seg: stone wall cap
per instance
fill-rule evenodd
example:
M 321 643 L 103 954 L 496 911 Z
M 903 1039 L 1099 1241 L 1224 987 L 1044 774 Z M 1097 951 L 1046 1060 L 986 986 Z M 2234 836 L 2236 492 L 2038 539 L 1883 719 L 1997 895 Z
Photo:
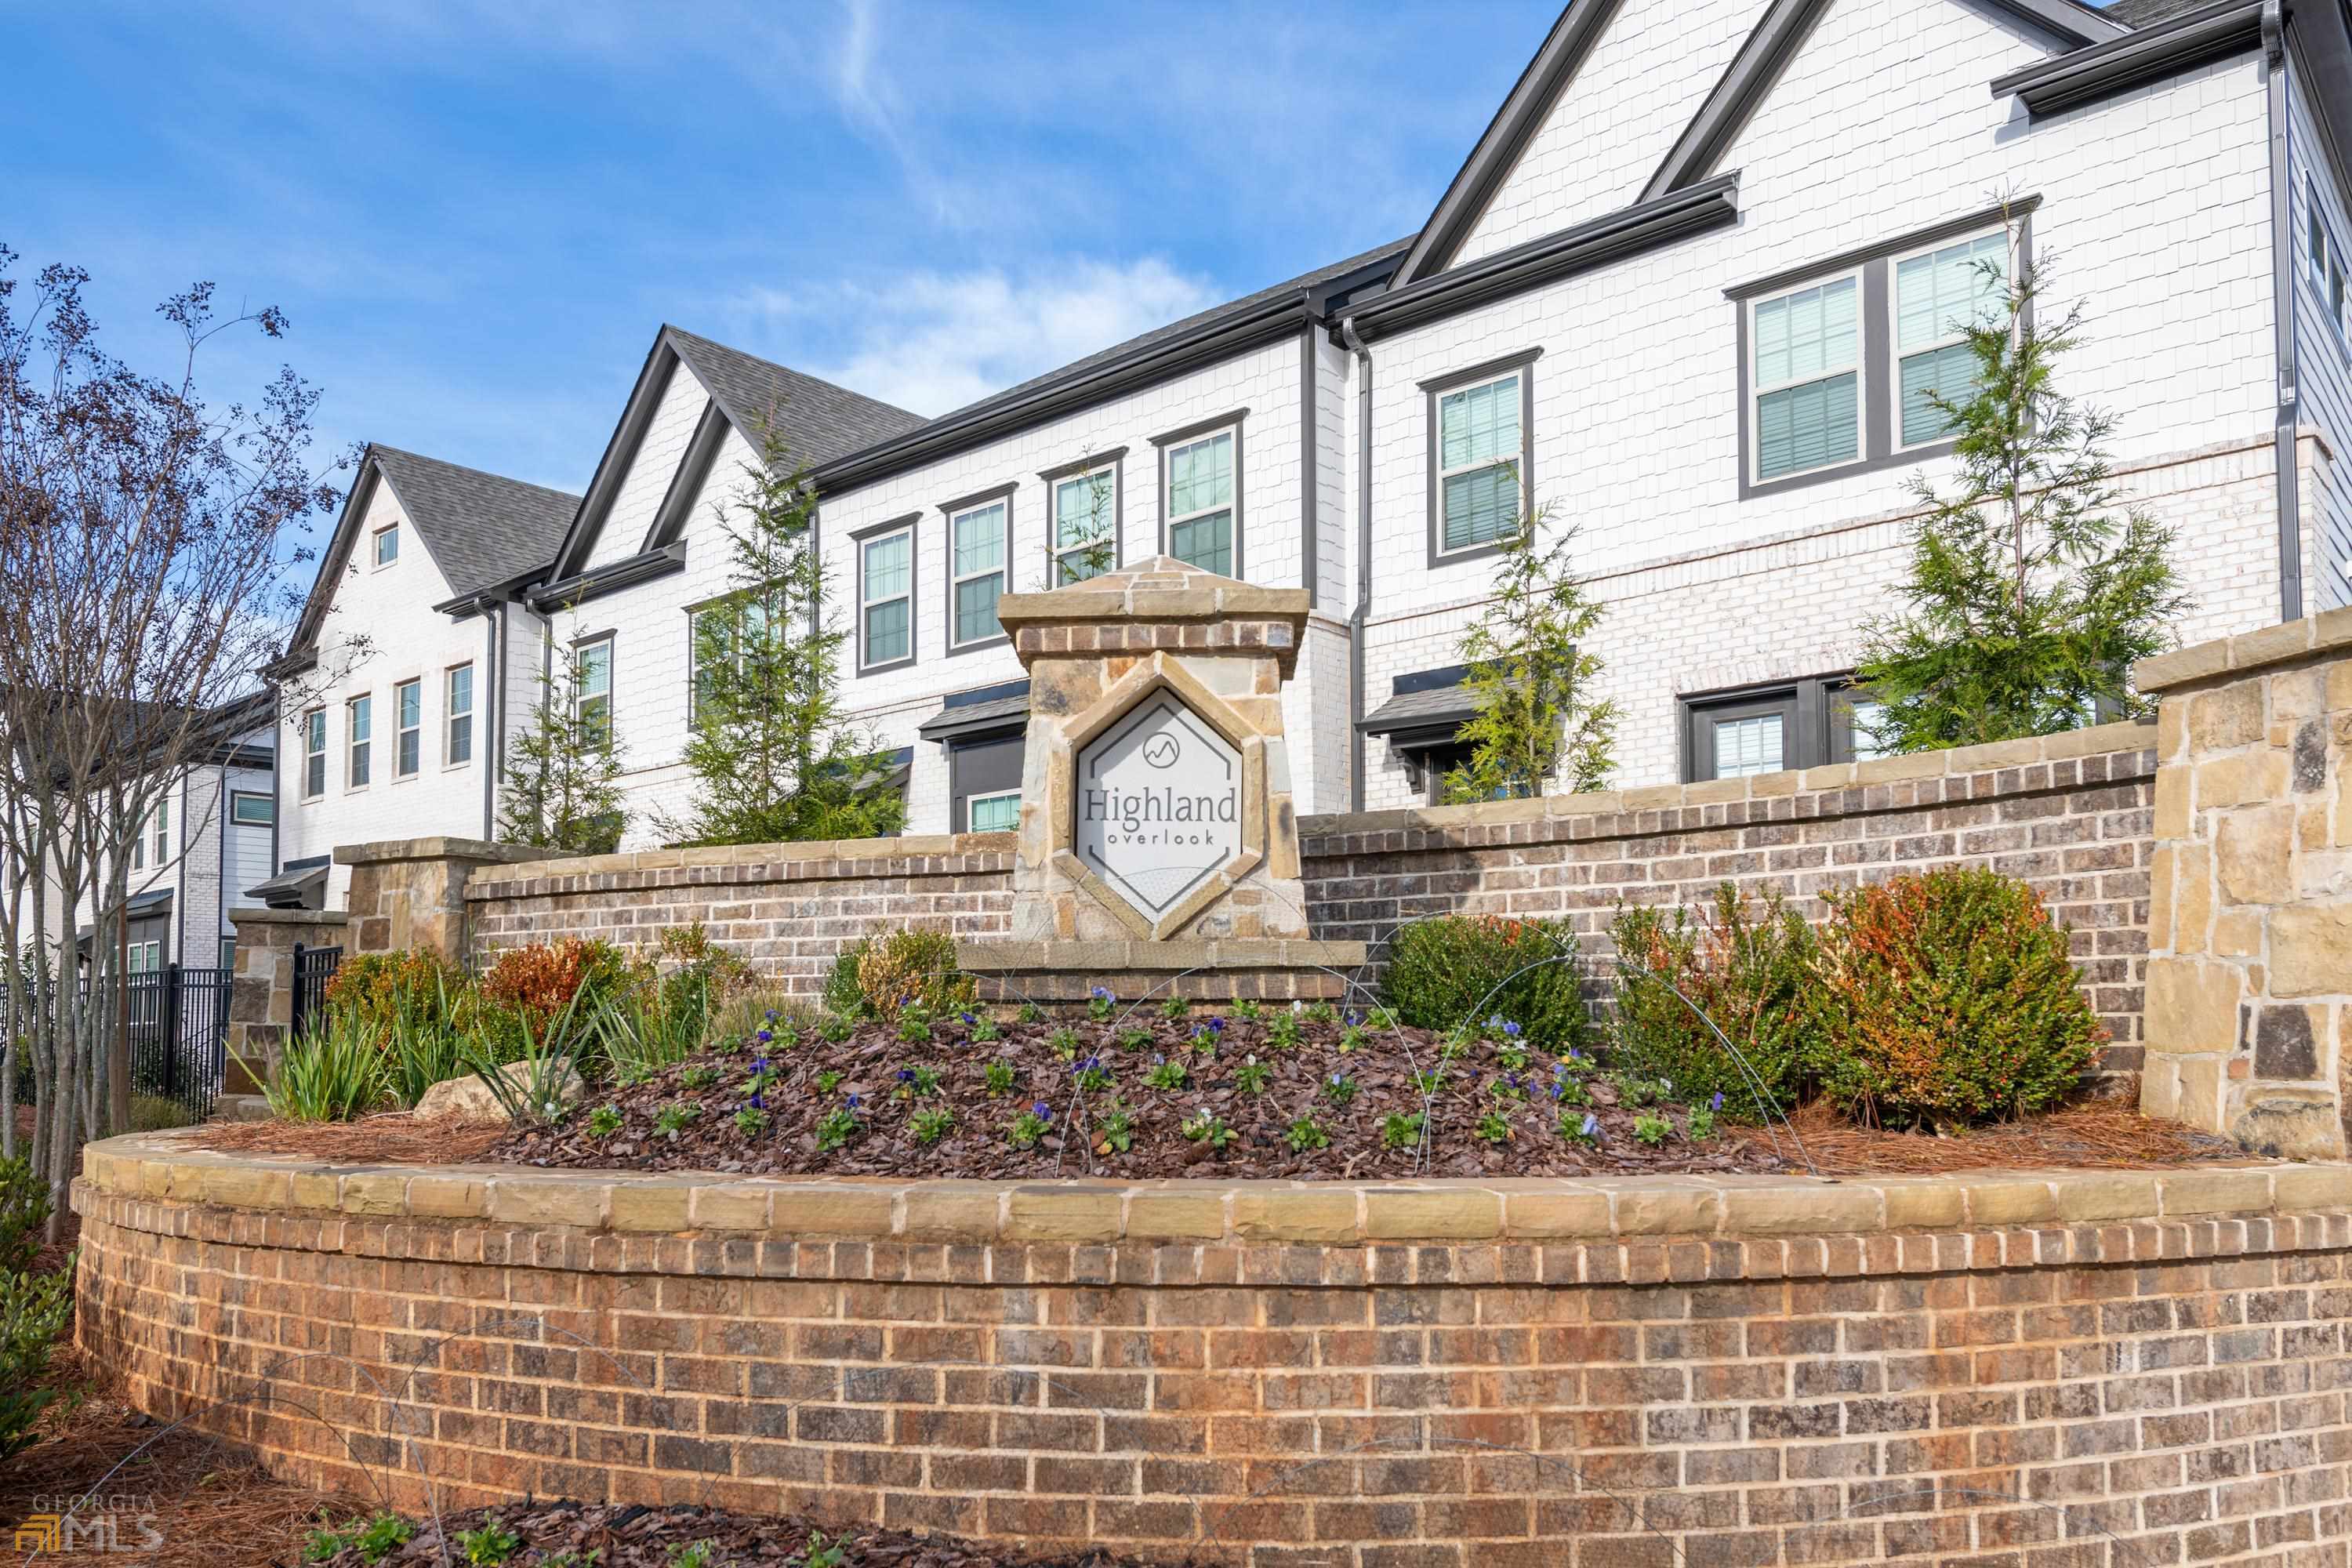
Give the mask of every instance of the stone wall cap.
M 2352 646 L 2352 607 L 2331 611 L 2179 648 L 2137 661 L 2131 669 L 2135 689 L 2143 694 L 2154 694 L 2298 663 L 2318 654 L 2337 653 Z
M 277 925 L 319 927 L 341 927 L 348 924 L 351 918 L 347 910 L 334 910 L 283 909 L 256 906 L 236 906 L 228 909 L 226 918 L 236 926 Z
M 386 1218 L 535 1225 L 573 1230 L 682 1229 L 681 1212 L 705 1216 L 700 1228 L 805 1237 L 953 1238 L 985 1245 L 1034 1242 L 1112 1245 L 1160 1239 L 1171 1197 L 1185 1198 L 1188 1222 L 1235 1245 L 1288 1241 L 1359 1247 L 1391 1242 L 1622 1241 L 1990 1230 L 2049 1223 L 2110 1226 L 2352 1211 L 2352 1164 L 2221 1163 L 2151 1170 L 1969 1171 L 1938 1177 L 1706 1174 L 1303 1182 L 1202 1178 L 923 1179 L 533 1169 L 497 1165 L 367 1165 L 192 1148 L 185 1131 L 126 1135 L 88 1145 L 79 1188 L 122 1196 L 257 1211 L 341 1212 Z
M 404 840 L 373 841 L 338 846 L 333 852 L 338 864 L 353 866 L 390 862 L 455 859 L 490 864 L 510 864 L 559 858 L 562 852 L 526 846 L 444 836 L 434 836 Z
M 1039 970 L 1108 973 L 1255 970 L 1324 966 L 1351 969 L 1364 963 L 1368 945 L 1361 942 L 1297 939 L 1177 938 L 1165 941 L 1044 941 L 975 940 L 957 942 L 958 966 L 977 973 L 1007 973 Z

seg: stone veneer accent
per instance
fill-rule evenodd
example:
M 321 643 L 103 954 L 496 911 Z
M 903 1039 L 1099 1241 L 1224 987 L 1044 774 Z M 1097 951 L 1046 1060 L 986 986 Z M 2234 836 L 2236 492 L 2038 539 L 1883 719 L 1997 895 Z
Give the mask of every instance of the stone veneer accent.
M 1300 827 L 1309 929 L 1318 941 L 1368 943 L 1375 980 L 1381 943 L 1400 921 L 1448 911 L 1568 916 L 1598 952 L 1616 902 L 1703 900 L 1719 880 L 1784 890 L 1817 915 L 1819 889 L 1914 867 L 1981 863 L 2028 880 L 2074 931 L 2074 956 L 2112 1037 L 2110 1071 L 2137 1067 L 2153 809 L 2154 727 L 2117 723 L 2042 739 L 1710 783 L 1520 801 L 1302 818 Z M 966 940 L 1008 938 L 1015 835 L 1003 833 L 627 854 L 475 868 L 464 889 L 475 954 L 576 933 L 649 950 L 663 927 L 696 920 L 797 994 L 814 995 L 840 947 L 874 928 L 917 923 Z M 1308 970 L 1280 995 L 1323 994 L 1326 981 Z M 1160 968 L 1122 972 L 1139 995 Z
M 1142 1556 L 1265 1564 L 1466 1564 L 1504 1549 L 1528 1563 L 1664 1564 L 2341 1562 L 2352 1535 L 2345 1366 L 2352 1353 L 2352 1170 L 2288 1165 L 2146 1173 L 2015 1173 L 1929 1179 L 1680 1178 L 1355 1184 L 860 1182 L 351 1166 L 184 1152 L 169 1135 L 93 1144 L 74 1197 L 83 1219 L 78 1335 L 95 1363 L 119 1369 L 136 1405 L 251 1445 L 276 1472 L 419 1509 L 523 1495 L 697 1502 L 954 1531 L 1047 1552 L 1097 1541 Z
M 2139 689 L 2162 694 L 2147 993 L 2147 1059 L 2141 1100 L 2147 1110 L 2233 1135 L 2251 1147 L 2303 1157 L 2342 1155 L 2347 1143 L 2345 1009 L 2352 1001 L 2352 611 L 2340 610 L 2147 659 L 2134 669 Z
M 274 1071 L 292 1022 L 294 946 L 333 947 L 345 943 L 349 918 L 341 911 L 239 907 L 229 911 L 236 933 L 226 1054 L 224 1093 L 259 1092 L 260 1072 Z

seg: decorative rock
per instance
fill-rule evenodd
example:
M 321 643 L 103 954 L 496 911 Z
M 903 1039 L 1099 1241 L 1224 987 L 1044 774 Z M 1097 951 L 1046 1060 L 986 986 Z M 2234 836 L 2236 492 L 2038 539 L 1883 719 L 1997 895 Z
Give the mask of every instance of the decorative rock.
M 509 1121 L 509 1113 L 490 1089 L 478 1075 L 469 1074 L 431 1085 L 418 1102 L 415 1113 L 421 1118 L 459 1114 L 477 1121 Z M 564 1067 L 558 1103 L 569 1105 L 582 1094 L 584 1087 L 577 1072 L 568 1065 Z M 529 1080 L 529 1063 L 517 1062 L 499 1068 L 499 1075 L 520 1093 Z

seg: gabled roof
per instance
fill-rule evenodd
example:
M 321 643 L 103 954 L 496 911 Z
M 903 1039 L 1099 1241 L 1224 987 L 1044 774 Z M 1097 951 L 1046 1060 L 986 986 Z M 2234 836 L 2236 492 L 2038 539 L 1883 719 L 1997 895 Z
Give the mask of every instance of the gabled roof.
M 574 495 L 373 443 L 364 449 L 281 666 L 312 648 L 338 584 L 356 545 L 357 533 L 378 483 L 389 485 L 423 545 L 458 599 L 480 593 L 544 564 L 579 501 Z
M 818 468 L 814 477 L 822 491 L 837 491 L 942 457 L 970 445 L 1007 435 L 1284 335 L 1294 335 L 1320 316 L 1328 299 L 1385 280 L 1412 241 L 1409 236 L 1143 333 L 990 395 L 882 442 Z
M 924 425 L 922 416 L 665 323 L 658 331 L 591 482 L 545 562 L 551 583 L 569 583 L 580 574 L 677 368 L 683 363 L 709 395 L 709 404 L 638 554 L 650 556 L 674 540 L 730 426 L 756 449 L 762 445 L 766 425 L 772 418 L 794 466 L 816 466 Z

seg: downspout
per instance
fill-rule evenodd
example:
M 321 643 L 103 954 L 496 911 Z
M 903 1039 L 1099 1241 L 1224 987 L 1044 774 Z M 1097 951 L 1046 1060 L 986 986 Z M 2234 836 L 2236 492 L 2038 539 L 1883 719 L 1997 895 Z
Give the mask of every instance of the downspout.
M 2281 621 L 2292 622 L 2305 616 L 2296 440 L 2299 409 L 2296 334 L 2297 317 L 2284 26 L 2281 0 L 2264 0 L 2261 16 L 2268 108 L 2277 404 L 2275 427 Z
M 1366 807 L 1367 792 L 1365 740 L 1360 725 L 1366 714 L 1365 671 L 1365 631 L 1372 589 L 1371 553 L 1371 448 L 1370 433 L 1372 375 L 1371 358 L 1349 314 L 1339 323 L 1342 342 L 1355 355 L 1359 374 L 1359 520 L 1356 547 L 1358 592 L 1349 620 L 1349 700 L 1350 810 L 1360 814 Z
M 502 694 L 504 687 L 504 660 L 501 657 L 506 611 L 504 599 L 482 605 L 487 634 L 488 679 L 480 682 L 482 714 L 477 717 L 482 730 L 477 747 L 483 768 L 483 841 L 496 841 L 495 795 L 499 752 L 502 737 Z M 444 711 L 445 748 L 447 714 Z

